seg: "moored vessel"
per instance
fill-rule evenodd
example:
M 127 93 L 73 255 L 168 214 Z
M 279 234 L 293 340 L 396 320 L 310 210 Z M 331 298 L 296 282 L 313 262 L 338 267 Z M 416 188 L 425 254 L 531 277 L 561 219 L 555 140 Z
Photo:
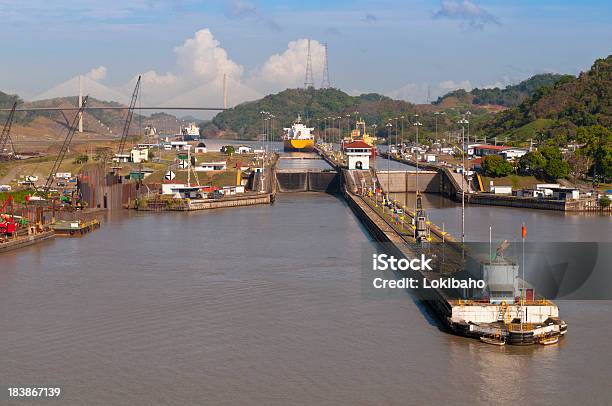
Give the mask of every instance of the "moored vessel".
M 306 126 L 302 123 L 300 114 L 298 115 L 296 120 L 290 128 L 284 128 L 283 142 L 284 152 L 310 152 L 314 150 L 314 137 L 312 133 L 314 129 Z

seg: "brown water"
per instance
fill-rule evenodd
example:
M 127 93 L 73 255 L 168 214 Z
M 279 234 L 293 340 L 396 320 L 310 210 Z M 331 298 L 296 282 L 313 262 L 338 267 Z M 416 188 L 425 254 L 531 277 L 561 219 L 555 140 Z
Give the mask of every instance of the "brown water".
M 125 214 L 108 219 L 100 230 L 81 239 L 60 239 L 0 256 L 0 385 L 62 385 L 65 405 L 306 404 L 607 404 L 612 397 L 611 374 L 612 356 L 607 345 L 612 335 L 612 302 L 560 302 L 562 315 L 570 324 L 569 334 L 555 347 L 499 348 L 441 332 L 426 316 L 408 293 L 385 300 L 365 299 L 361 293 L 360 251 L 370 239 L 342 199 L 322 194 L 281 195 L 274 205 L 189 213 Z M 553 232 L 587 220 L 556 215 L 545 223 Z M 39 399 L 30 404 L 54 403 Z M 585 236 L 593 230 L 583 227 Z

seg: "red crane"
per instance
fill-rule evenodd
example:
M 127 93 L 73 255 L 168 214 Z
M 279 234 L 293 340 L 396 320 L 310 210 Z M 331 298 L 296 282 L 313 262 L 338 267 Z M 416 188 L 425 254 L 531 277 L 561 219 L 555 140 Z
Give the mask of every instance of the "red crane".
M 8 195 L 8 197 L 0 209 L 0 235 L 13 235 L 16 231 L 16 225 L 14 217 L 14 213 L 13 200 L 12 195 Z M 10 214 L 4 214 L 5 209 L 10 205 Z

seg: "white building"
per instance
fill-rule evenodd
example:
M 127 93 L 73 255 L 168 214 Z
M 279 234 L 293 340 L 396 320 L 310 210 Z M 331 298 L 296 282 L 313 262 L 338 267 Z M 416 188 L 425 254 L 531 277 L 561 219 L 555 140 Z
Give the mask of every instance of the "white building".
M 201 153 L 207 153 L 207 149 L 206 145 L 202 142 L 201 142 L 199 143 L 198 143 L 194 150 L 196 154 Z
M 520 158 L 526 154 L 527 154 L 528 150 L 520 148 L 507 148 L 509 149 L 505 149 L 499 153 L 504 159 L 509 160 L 514 160 Z
M 145 162 L 149 160 L 149 149 L 145 148 L 141 149 L 135 149 L 131 150 L 130 154 L 131 160 L 132 162 L 137 163 Z
M 235 153 L 240 154 L 244 154 L 253 153 L 253 148 L 244 145 L 240 145 L 235 149 Z
M 191 146 L 189 145 L 187 141 L 168 141 L 164 143 L 163 142 L 164 148 L 164 150 L 170 150 L 174 149 L 179 150 L 185 150 L 190 149 Z
M 512 193 L 512 187 L 510 186 L 494 186 L 491 188 L 491 192 L 492 192 L 495 194 L 502 194 L 511 195 Z
M 369 160 L 371 153 L 371 146 L 362 141 L 355 141 L 350 143 L 349 143 L 344 146 L 348 160 L 348 169 L 365 170 L 369 170 Z
M 199 172 L 212 171 L 217 171 L 226 170 L 227 166 L 226 161 L 219 161 L 215 162 L 204 162 L 194 168 L 194 170 Z

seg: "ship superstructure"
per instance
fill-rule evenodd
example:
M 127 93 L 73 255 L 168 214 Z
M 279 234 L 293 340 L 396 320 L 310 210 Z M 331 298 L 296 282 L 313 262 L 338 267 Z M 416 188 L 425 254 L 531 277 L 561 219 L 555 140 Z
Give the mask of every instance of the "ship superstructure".
M 284 128 L 283 142 L 285 151 L 293 151 L 308 152 L 314 150 L 314 136 L 312 132 L 315 128 L 308 127 L 302 123 L 301 117 L 299 114 L 290 128 Z

